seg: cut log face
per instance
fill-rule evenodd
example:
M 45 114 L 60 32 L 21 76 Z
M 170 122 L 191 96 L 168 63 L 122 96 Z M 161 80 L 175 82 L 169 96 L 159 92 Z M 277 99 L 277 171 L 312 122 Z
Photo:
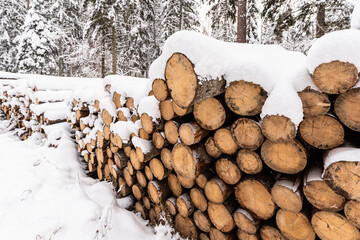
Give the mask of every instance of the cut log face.
M 170 197 L 172 198 L 167 199 L 165 203 L 166 209 L 169 214 L 173 216 L 175 216 L 177 214 L 176 203 L 176 198 L 174 197 Z
M 298 94 L 302 102 L 303 107 L 303 111 L 304 117 L 311 117 L 315 116 L 324 115 L 330 110 L 331 104 L 331 103 L 327 95 L 318 91 L 308 88 L 300 92 L 298 92 Z
M 125 182 L 126 182 L 127 186 L 132 187 L 133 184 L 135 183 L 136 179 L 135 180 L 136 176 L 135 175 L 131 175 L 128 170 L 129 169 L 125 168 L 123 173 Z
M 208 181 L 205 186 L 204 189 L 205 194 L 207 199 L 211 202 L 219 204 L 224 202 L 230 195 L 233 191 L 233 187 L 230 186 L 226 184 L 220 179 L 216 177 Z
M 337 213 L 331 212 L 321 211 L 314 214 L 311 221 L 313 227 L 315 231 L 319 238 L 323 240 L 328 239 L 334 239 L 351 240 L 360 239 L 360 235 L 359 231 L 348 219 L 341 215 Z
M 236 153 L 239 147 L 236 143 L 232 135 L 230 130 L 226 128 L 221 128 L 216 131 L 214 135 L 214 141 L 215 145 L 221 152 L 225 154 L 232 155 Z
M 239 167 L 241 171 L 247 174 L 255 174 L 260 173 L 263 167 L 262 161 L 258 154 L 256 152 L 243 149 L 241 149 L 237 154 L 236 160 Z
M 109 112 L 105 109 L 103 109 L 101 115 L 102 118 L 105 124 L 105 125 L 110 126 L 110 124 L 111 124 L 113 120 L 112 117 Z
M 236 120 L 231 127 L 231 132 L 236 143 L 242 148 L 250 150 L 255 150 L 259 148 L 263 142 L 264 141 L 264 137 L 261 131 L 261 129 L 259 125 L 254 121 L 250 119 L 245 118 L 241 118 L 237 120 Z
M 152 134 L 152 139 L 154 146 L 158 149 L 162 149 L 166 144 L 165 134 L 164 133 L 156 132 Z
M 161 160 L 165 167 L 170 170 L 173 170 L 173 163 L 171 154 L 171 150 L 167 148 L 163 148 L 161 151 Z
M 141 116 L 141 124 L 143 129 L 146 133 L 151 134 L 154 130 L 154 124 L 153 120 L 147 113 L 143 113 Z
M 313 80 L 316 86 L 323 92 L 330 94 L 337 94 L 345 92 L 355 85 L 358 79 L 358 71 L 355 65 L 347 62 L 333 61 L 328 63 L 324 63 L 318 66 L 315 70 L 313 74 Z
M 202 240 L 211 240 L 209 236 L 210 235 L 203 232 L 201 232 L 199 236 L 199 239 Z
M 132 191 L 134 196 L 137 200 L 141 200 L 143 196 L 144 196 L 146 192 L 144 188 L 139 185 L 141 184 L 136 183 L 138 184 L 134 184 L 132 187 Z
M 214 140 L 214 138 L 212 137 L 210 137 L 206 140 L 205 145 L 206 151 L 211 157 L 216 158 L 220 157 L 222 153 L 216 146 Z
M 216 228 L 221 231 L 225 233 L 230 232 L 235 226 L 234 220 L 233 219 L 232 214 L 226 206 L 222 204 L 216 204 L 209 202 L 207 212 L 211 221 Z
M 172 101 L 170 99 L 160 102 L 160 110 L 162 118 L 167 121 L 172 119 L 176 117 L 176 115 L 173 108 Z
M 284 236 L 288 238 L 290 240 L 314 240 L 316 236 L 314 231 L 308 219 L 301 213 L 294 213 L 281 209 L 277 212 L 276 217 L 276 221 L 277 225 Z
M 195 180 L 196 180 L 196 184 L 201 188 L 204 189 L 205 186 L 209 179 L 210 180 L 214 175 L 214 171 L 211 169 L 210 169 L 205 172 L 199 175 Z
M 315 180 L 317 181 L 311 181 L 306 183 L 306 184 L 303 188 L 303 192 L 306 198 L 312 205 L 320 210 L 331 211 L 337 212 L 343 209 L 345 201 L 345 198 L 335 192 L 323 181 Z
M 174 144 L 173 145 L 177 143 L 179 138 L 179 127 L 177 123 L 178 122 L 172 121 L 167 121 L 164 126 L 164 130 L 166 138 L 170 144 Z
M 246 180 L 241 182 L 236 186 L 235 191 L 235 196 L 240 205 L 255 215 L 258 219 L 265 220 L 271 218 L 274 214 L 276 209 L 275 204 L 272 199 L 270 193 L 263 184 L 256 180 Z
M 195 187 L 196 188 L 192 188 L 190 192 L 190 196 L 191 200 L 196 208 L 200 210 L 201 212 L 205 212 L 207 208 L 208 203 L 203 191 L 199 188 Z
M 155 158 L 154 158 L 150 161 L 149 166 L 150 168 L 155 178 L 156 178 L 161 181 L 162 180 L 168 175 L 169 171 L 166 169 L 165 168 L 159 159 Z
M 113 95 L 113 101 L 117 109 L 122 107 L 121 98 L 121 94 L 120 94 L 115 91 Z
M 263 144 L 261 148 L 261 156 L 266 165 L 272 169 L 279 172 L 289 174 L 295 174 L 303 170 L 307 163 L 307 155 L 306 150 L 300 143 L 296 141 L 286 142 L 280 142 L 276 143 L 269 140 L 266 140 Z
M 143 172 L 139 171 L 137 171 L 136 174 L 136 178 L 140 186 L 144 188 L 147 186 L 147 180 Z
M 168 183 L 168 185 L 171 191 L 174 196 L 180 196 L 182 193 L 182 187 L 176 175 L 172 173 L 170 173 L 167 179 Z
M 320 116 L 310 117 L 306 118 L 300 123 L 299 130 L 301 137 L 305 142 L 314 147 L 320 149 L 329 149 L 334 148 L 340 145 L 344 142 L 344 138 L 345 134 L 344 129 L 340 123 L 333 117 L 324 115 L 325 116 Z
M 196 227 L 192 220 L 189 218 L 185 218 L 183 217 L 179 214 L 177 214 L 175 218 L 175 225 L 174 227 L 177 232 L 179 232 L 182 237 L 187 238 L 187 237 L 193 240 L 199 239 L 198 238 L 198 232 Z
M 177 174 L 185 178 L 191 179 L 195 180 L 195 179 L 201 172 L 206 171 L 211 160 L 210 156 L 206 152 L 204 147 L 202 143 L 189 147 L 182 143 L 177 143 L 174 147 L 172 151 L 173 167 Z
M 254 116 L 260 113 L 263 106 L 267 98 L 267 94 L 260 85 L 249 82 L 243 80 L 238 81 L 230 82 L 230 85 L 226 88 L 225 95 L 225 101 L 228 107 L 235 113 L 239 115 L 246 116 Z
M 268 115 L 266 116 L 265 116 L 262 122 L 261 127 L 263 135 L 268 139 L 275 142 L 286 142 L 291 140 L 295 138 L 296 134 L 296 129 L 294 124 L 288 117 L 276 115 Z
M 147 217 L 147 213 L 144 208 L 143 204 L 141 202 L 137 202 L 135 203 L 135 207 L 134 211 L 137 213 L 140 213 L 141 217 L 145 220 Z
M 360 183 L 359 179 L 360 173 L 360 162 L 349 162 L 342 161 L 331 164 L 324 172 L 323 178 L 328 185 L 336 192 L 340 194 L 345 198 L 360 201 Z
M 242 209 L 237 209 L 234 213 L 233 215 L 234 221 L 237 227 L 243 231 L 249 234 L 256 234 L 258 228 L 258 224 L 253 218 L 246 210 Z
M 215 166 L 216 172 L 219 177 L 223 182 L 227 184 L 232 185 L 236 184 L 240 179 L 241 177 L 241 173 L 236 163 L 235 164 L 232 160 L 225 158 L 219 158 L 221 159 L 217 160 Z
M 354 88 L 352 89 L 351 89 L 347 92 L 342 94 L 336 99 L 334 107 L 336 115 L 337 115 L 342 123 L 351 129 L 355 131 L 360 132 L 360 88 Z
M 266 225 L 262 227 L 261 226 L 260 232 L 260 236 L 262 240 L 287 240 L 279 230 L 271 226 L 267 225 Z
M 193 107 L 186 108 L 182 108 L 178 106 L 175 102 L 176 101 L 172 101 L 172 105 L 174 113 L 178 116 L 184 116 L 192 112 L 193 111 Z
M 180 53 L 174 53 L 168 61 L 166 65 L 165 72 L 166 82 L 170 92 L 172 98 L 177 104 L 179 106 L 183 108 L 188 108 L 191 104 L 195 98 L 198 85 L 198 81 L 193 65 L 189 59 L 184 55 Z
M 205 212 L 198 210 L 194 212 L 193 217 L 195 225 L 202 231 L 208 233 L 210 232 L 212 224 L 206 212 Z
M 239 240 L 258 240 L 258 239 L 257 235 L 255 235 L 247 233 L 246 232 L 241 230 L 242 229 L 238 229 L 237 232 L 237 236 Z
M 193 179 L 186 178 L 181 176 L 177 174 L 177 177 L 182 187 L 186 188 L 187 189 L 191 189 L 195 184 L 195 180 Z
M 165 203 L 166 198 L 170 195 L 170 191 L 166 183 L 167 182 L 153 181 L 155 180 L 151 181 L 148 184 L 147 191 L 148 189 L 148 194 L 153 203 L 157 204 L 164 203 Z
M 194 112 L 193 110 L 194 117 L 199 126 L 207 130 L 215 130 L 222 126 L 225 122 L 226 118 L 226 113 L 224 108 L 220 102 L 217 99 L 213 98 L 208 98 L 194 105 Z
M 156 99 L 160 101 L 163 101 L 167 99 L 168 95 L 168 90 L 166 82 L 162 79 L 155 79 L 152 84 L 152 90 Z
M 234 240 L 238 238 L 232 234 L 228 234 L 224 233 L 216 228 L 212 227 L 209 234 L 210 238 L 210 240 Z
M 188 193 L 184 193 L 177 198 L 176 202 L 176 206 L 178 211 L 180 215 L 186 218 L 190 216 L 193 212 L 195 208 L 190 198 L 190 196 Z
M 271 190 L 271 194 L 272 198 L 276 205 L 285 210 L 296 213 L 301 211 L 303 205 L 302 201 L 302 197 L 301 197 L 299 192 L 294 192 L 292 188 L 299 188 L 295 186 L 294 187 L 294 182 L 285 180 L 280 180 L 278 183 L 280 184 L 275 184 Z M 295 190 L 298 191 L 298 189 Z
M 196 122 L 188 122 L 190 123 L 185 123 L 180 126 L 179 131 L 179 135 L 182 142 L 187 145 L 191 145 L 199 143 L 199 142 L 210 132 L 206 130 L 201 128 Z
M 145 166 L 145 169 L 144 169 L 146 177 L 149 181 L 152 181 L 154 177 L 153 178 L 153 174 L 149 166 Z
M 360 202 L 352 200 L 350 200 L 345 204 L 344 211 L 345 215 L 349 221 L 353 223 L 356 227 L 360 228 Z

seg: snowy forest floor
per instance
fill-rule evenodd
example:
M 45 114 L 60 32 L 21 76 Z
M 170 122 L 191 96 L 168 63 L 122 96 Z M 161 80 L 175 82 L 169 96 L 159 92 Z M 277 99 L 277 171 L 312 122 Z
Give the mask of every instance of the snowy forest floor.
M 51 240 L 101 240 L 125 239 L 130 240 L 152 240 L 179 239 L 178 235 L 172 235 L 172 228 L 165 226 L 159 226 L 153 229 L 140 217 L 125 209 L 129 203 L 129 199 L 116 199 L 112 186 L 108 183 L 98 181 L 86 176 L 82 166 L 78 160 L 78 156 L 73 142 L 65 139 L 57 148 L 49 148 L 44 143 L 44 136 L 40 134 L 35 134 L 25 141 L 20 141 L 13 131 L 7 131 L 8 121 L 0 121 L 0 239 L 5 240 Z

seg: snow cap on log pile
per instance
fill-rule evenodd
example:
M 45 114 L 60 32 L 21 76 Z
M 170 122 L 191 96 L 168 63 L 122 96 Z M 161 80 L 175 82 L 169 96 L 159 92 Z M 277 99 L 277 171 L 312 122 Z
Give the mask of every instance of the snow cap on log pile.
M 148 96 L 148 94 L 151 90 L 151 83 L 150 79 L 125 76 L 115 75 L 110 75 L 104 78 L 103 84 L 104 86 L 111 85 L 110 90 L 112 96 L 116 92 L 121 95 L 121 103 L 124 104 L 126 98 L 130 97 L 134 99 L 134 105 L 136 109 L 140 102 L 143 97 Z
M 131 134 L 134 133 L 137 135 L 138 135 L 139 130 L 141 127 L 141 121 L 139 120 L 138 119 L 135 123 L 131 121 L 118 121 L 115 123 L 111 123 L 110 127 L 110 131 L 117 135 L 122 139 L 123 143 L 128 143 L 131 137 Z
M 160 102 L 153 96 L 149 96 L 142 98 L 139 104 L 138 111 L 138 112 L 140 116 L 144 113 L 147 113 L 152 119 L 154 123 L 155 121 L 158 125 L 158 120 L 161 119 L 161 115 L 159 105 Z
M 308 86 L 314 89 L 317 89 L 313 83 L 307 69 L 306 60 L 306 56 L 301 53 L 297 52 L 288 51 L 277 45 L 244 44 L 224 42 L 217 40 L 199 33 L 188 31 L 180 31 L 170 36 L 164 45 L 162 55 L 154 61 L 150 67 L 149 72 L 149 76 L 152 81 L 158 78 L 165 79 L 164 73 L 167 61 L 174 53 L 183 53 L 194 65 L 194 70 L 197 76 L 199 85 L 203 81 L 215 79 L 225 79 L 228 86 L 232 81 L 243 80 L 261 85 L 267 91 L 269 96 L 263 107 L 261 115 L 262 118 L 268 115 L 283 115 L 290 118 L 296 126 L 302 121 L 303 117 L 302 104 L 297 92 L 302 90 Z
M 360 148 L 348 147 L 340 147 L 329 151 L 326 155 L 325 159 L 324 160 L 324 170 L 326 170 L 331 164 L 342 161 L 351 162 L 359 162 L 360 160 Z

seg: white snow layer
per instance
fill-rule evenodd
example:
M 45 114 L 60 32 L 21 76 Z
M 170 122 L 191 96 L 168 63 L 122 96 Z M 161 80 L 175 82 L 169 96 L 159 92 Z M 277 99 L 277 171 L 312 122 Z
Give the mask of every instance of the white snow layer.
M 150 79 L 125 76 L 111 75 L 104 78 L 104 86 L 111 85 L 110 91 L 112 95 L 115 91 L 116 92 L 121 95 L 121 105 L 125 104 L 125 99 L 129 97 L 134 98 L 134 105 L 136 109 L 142 98 L 148 95 L 152 87 Z
M 351 22 L 351 28 L 354 29 L 360 30 L 360 1 L 356 1 L 358 2 L 356 3 L 352 13 Z
M 27 141 L 20 141 L 11 133 L 4 133 L 4 120 L 0 125 L 0 145 L 4 146 L 0 152 L 0 190 L 1 194 L 0 203 L 0 239 L 12 240 L 27 239 L 78 240 L 82 239 L 87 240 L 91 239 L 98 240 L 154 240 L 179 239 L 178 235 L 171 236 L 172 229 L 167 226 L 160 226 L 153 229 L 145 225 L 148 223 L 135 214 L 124 209 L 132 202 L 129 198 L 117 199 L 110 183 L 103 182 L 87 177 L 84 173 L 83 167 L 79 162 L 75 144 L 65 131 L 68 126 L 64 123 L 56 126 L 61 129 L 56 135 L 60 135 L 62 139 L 57 148 L 49 148 L 45 145 L 41 146 L 35 143 L 42 143 L 40 133 L 32 135 Z M 56 127 L 44 131 L 57 132 Z
M 324 170 L 326 170 L 331 164 L 342 161 L 353 162 L 359 162 L 360 160 L 360 148 L 346 147 L 340 147 L 329 151 L 326 156 L 324 160 Z
M 141 99 L 138 109 L 138 114 L 139 112 L 140 116 L 144 113 L 146 113 L 151 117 L 152 117 L 153 122 L 156 122 L 161 119 L 160 107 L 159 106 L 160 102 L 154 97 L 156 96 L 148 96 Z
M 314 167 L 310 169 L 310 170 L 304 179 L 304 186 L 308 185 L 306 184 L 312 181 L 323 181 L 322 176 L 322 169 L 319 167 Z
M 297 52 L 288 51 L 277 45 L 244 44 L 224 42 L 217 40 L 199 33 L 188 31 L 181 31 L 174 34 L 165 42 L 161 56 L 154 61 L 150 67 L 149 72 L 149 76 L 152 81 L 157 78 L 165 79 L 164 73 L 167 61 L 174 53 L 179 52 L 187 56 L 194 65 L 194 69 L 200 82 L 211 79 L 224 78 L 228 84 L 233 81 L 242 80 L 259 84 L 268 92 L 269 97 L 266 102 L 262 111 L 261 117 L 268 115 L 283 115 L 289 117 L 296 126 L 302 121 L 303 116 L 301 100 L 296 93 L 302 90 L 308 86 L 317 89 L 313 83 L 307 68 L 306 56 L 301 53 Z
M 309 50 L 308 55 L 308 64 L 309 72 L 312 74 L 316 68 L 318 66 L 323 63 L 326 63 L 337 60 L 354 64 L 360 71 L 360 31 L 353 29 L 348 29 L 346 30 L 337 31 L 329 33 L 318 39 L 315 42 Z

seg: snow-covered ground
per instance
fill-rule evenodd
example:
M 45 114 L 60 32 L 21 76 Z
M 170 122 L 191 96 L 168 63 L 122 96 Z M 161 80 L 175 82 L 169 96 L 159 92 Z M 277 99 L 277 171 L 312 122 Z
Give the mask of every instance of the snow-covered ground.
M 131 201 L 127 198 L 117 200 L 110 184 L 87 177 L 79 161 L 75 146 L 71 139 L 63 138 L 58 148 L 47 148 L 41 134 L 35 134 L 25 141 L 20 141 L 13 133 L 6 130 L 7 121 L 0 121 L 0 240 L 7 240 L 83 240 L 122 240 L 149 240 L 180 239 L 177 235 L 171 236 L 172 228 L 165 226 L 160 226 L 153 229 L 140 217 L 125 209 Z

